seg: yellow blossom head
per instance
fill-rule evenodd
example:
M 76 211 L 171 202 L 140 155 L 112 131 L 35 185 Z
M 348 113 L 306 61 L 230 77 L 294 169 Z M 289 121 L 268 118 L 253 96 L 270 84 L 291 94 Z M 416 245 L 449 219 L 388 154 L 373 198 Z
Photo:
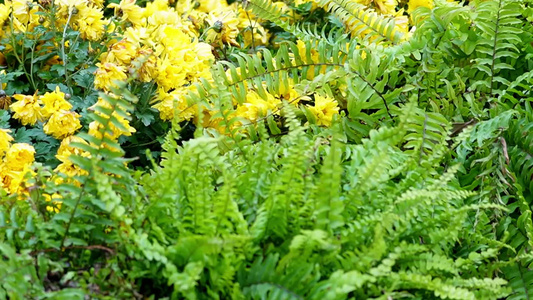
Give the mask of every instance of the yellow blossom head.
M 315 117 L 318 125 L 330 126 L 334 115 L 339 114 L 339 108 L 337 102 L 332 98 L 328 96 L 323 96 L 315 93 L 315 106 L 309 106 L 308 108 Z
M 38 121 L 43 121 L 41 102 L 39 98 L 35 94 L 34 96 L 17 94 L 13 96 L 18 101 L 10 105 L 10 109 L 15 113 L 12 118 L 18 119 L 24 125 L 34 125 Z
M 59 161 L 64 162 L 69 162 L 69 158 L 71 155 L 90 156 L 90 154 L 78 148 L 72 146 L 71 143 L 74 142 L 83 144 L 87 144 L 87 142 L 81 138 L 76 136 L 70 136 L 63 139 L 57 152 L 56 157 Z
M 14 140 L 13 139 L 9 133 L 12 131 L 8 129 L 0 129 L 0 158 L 2 158 L 4 153 L 8 150 L 10 146 L 10 142 Z
M 408 4 L 408 8 L 407 10 L 408 14 L 410 14 L 416 9 L 419 7 L 425 7 L 431 9 L 432 9 L 434 5 L 433 0 L 409 0 Z
M 4 160 L 5 166 L 10 170 L 16 171 L 20 171 L 27 167 L 29 167 L 34 161 L 35 150 L 34 147 L 26 143 L 15 143 L 10 147 L 6 153 Z
M 59 87 L 56 87 L 55 92 L 48 92 L 41 96 L 40 99 L 43 105 L 42 114 L 44 118 L 49 118 L 53 114 L 58 111 L 63 110 L 69 110 L 73 107 L 70 103 L 65 100 L 65 93 L 60 91 Z
M 61 200 L 62 198 L 61 194 L 55 193 L 51 195 L 47 194 L 43 194 L 43 196 L 46 202 L 46 210 L 50 212 L 54 212 L 56 213 L 60 211 L 62 202 Z
M 7 166 L 3 165 L 0 168 L 0 187 L 6 190 L 10 194 L 19 194 L 23 192 L 25 188 L 23 184 L 25 175 L 30 170 L 26 167 L 19 171 L 9 169 Z
M 110 90 L 111 87 L 115 87 L 117 86 L 113 81 L 123 81 L 127 79 L 126 68 L 122 66 L 119 66 L 113 63 L 97 63 L 96 65 L 98 68 L 95 73 L 95 77 L 94 84 L 97 89 L 101 89 L 105 91 Z
M 57 139 L 62 139 L 75 133 L 81 126 L 79 119 L 80 115 L 75 112 L 63 110 L 61 110 L 52 114 L 48 122 L 44 125 L 43 129 L 45 133 L 52 136 Z
M 78 12 L 74 21 L 74 28 L 80 32 L 80 36 L 84 39 L 92 41 L 99 41 L 103 36 L 105 32 L 105 22 L 103 16 L 103 11 L 95 7 L 87 6 L 83 6 Z

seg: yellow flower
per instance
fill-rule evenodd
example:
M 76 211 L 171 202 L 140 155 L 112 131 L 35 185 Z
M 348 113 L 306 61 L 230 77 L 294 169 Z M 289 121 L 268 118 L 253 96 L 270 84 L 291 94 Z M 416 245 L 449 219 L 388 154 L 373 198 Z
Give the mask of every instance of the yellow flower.
M 87 175 L 86 171 L 81 169 L 70 161 L 69 158 L 72 155 L 77 155 L 85 157 L 90 157 L 90 153 L 89 153 L 78 148 L 72 146 L 71 143 L 74 142 L 85 144 L 87 144 L 87 142 L 81 138 L 74 136 L 70 136 L 64 139 L 63 139 L 57 152 L 56 157 L 62 163 L 56 167 L 55 172 L 62 173 L 70 177 Z
M 122 22 L 129 22 L 135 26 L 142 26 L 143 20 L 144 9 L 136 5 L 136 0 L 121 0 L 119 4 L 113 3 L 108 5 L 108 8 L 114 8 L 115 16 L 120 17 Z
M 252 45 L 255 47 L 263 45 L 267 45 L 270 35 L 270 33 L 261 25 L 257 23 L 252 26 L 249 26 L 243 29 L 242 33 L 244 42 L 244 47 L 246 48 Z M 253 30 L 253 35 L 251 34 Z
M 80 36 L 84 39 L 92 41 L 96 41 L 100 40 L 105 32 L 105 23 L 103 19 L 103 10 L 93 7 L 83 6 L 79 11 L 74 22 L 74 28 L 80 32 Z
M 239 19 L 231 16 L 230 15 L 231 12 L 228 12 L 222 15 L 211 13 L 207 21 L 210 27 L 207 30 L 205 41 L 216 47 L 217 46 L 221 47 L 223 43 L 239 47 L 239 45 L 236 40 L 236 38 L 239 33 L 238 24 L 239 26 Z
M 196 10 L 207 13 L 211 12 L 217 9 L 223 10 L 224 9 L 228 8 L 228 6 L 225 1 L 213 0 L 198 0 L 194 2 L 198 2 Z
M 148 43 L 150 40 L 150 32 L 147 28 L 143 27 L 128 27 L 123 35 L 125 39 L 126 38 L 130 41 L 137 44 L 135 45 L 139 47 L 143 43 Z
M 97 63 L 96 65 L 98 68 L 95 73 L 94 85 L 97 89 L 108 90 L 112 87 L 116 87 L 116 84 L 112 81 L 123 81 L 127 79 L 126 68 L 122 66 L 119 66 L 113 63 Z
M 35 150 L 31 145 L 24 143 L 14 143 L 9 149 L 6 153 L 4 160 L 5 166 L 10 170 L 17 171 L 21 171 L 25 168 L 30 166 L 34 162 L 34 158 Z
M 56 158 L 60 161 L 64 163 L 66 162 L 70 162 L 68 158 L 72 155 L 77 155 L 87 157 L 91 156 L 90 155 L 89 153 L 78 148 L 71 146 L 71 143 L 74 142 L 83 144 L 87 144 L 87 142 L 81 138 L 76 136 L 69 136 L 62 140 L 62 141 L 56 155 Z
M 23 185 L 25 174 L 30 171 L 27 167 L 19 171 L 11 170 L 3 164 L 0 168 L 0 187 L 6 190 L 9 194 L 22 193 L 25 188 Z
M 307 52 L 307 45 L 304 41 L 298 40 L 296 45 L 297 45 L 299 55 L 302 60 L 303 61 L 309 64 L 314 63 L 318 63 L 319 61 L 319 55 L 318 51 L 313 48 L 313 44 L 310 45 L 311 48 L 309 52 L 311 60 L 312 61 L 308 61 Z M 308 71 L 307 74 L 307 79 L 311 80 L 314 76 L 315 70 L 315 66 L 311 66 Z M 323 73 L 326 71 L 326 66 L 321 66 L 323 67 L 318 67 L 320 68 L 320 72 Z
M 10 105 L 10 109 L 14 112 L 13 118 L 21 120 L 22 125 L 34 125 L 38 121 L 42 121 L 43 119 L 41 105 L 40 107 L 41 102 L 39 98 L 35 95 L 31 96 L 27 95 L 17 94 L 13 96 L 18 101 Z
M 145 17 L 149 17 L 158 12 L 163 11 L 169 10 L 169 4 L 167 0 L 155 0 L 147 3 L 146 6 L 145 13 Z
M 31 8 L 37 6 L 31 1 L 19 0 L 16 0 L 12 1 L 6 1 L 8 6 L 12 8 L 13 12 L 13 15 L 21 25 L 25 25 L 29 23 L 31 15 L 30 11 L 33 9 Z
M 287 82 L 282 81 L 280 82 L 279 97 L 280 97 L 284 100 L 292 104 L 297 106 L 301 100 L 308 100 L 309 102 L 310 98 L 306 95 L 302 95 L 298 92 L 294 88 L 293 78 L 289 78 Z
M 10 10 L 12 9 L 8 6 L 4 4 L 0 4 L 0 24 L 5 24 L 5 22 L 9 19 L 10 15 Z
M 317 94 L 315 94 L 315 103 L 314 107 L 308 106 L 308 108 L 313 114 L 316 117 L 318 125 L 330 126 L 332 121 L 333 115 L 339 114 L 339 108 L 337 102 L 332 98 L 328 96 L 325 97 Z
M 61 110 L 52 114 L 52 115 L 48 121 L 44 126 L 43 129 L 46 134 L 51 135 L 57 139 L 62 139 L 73 134 L 77 130 L 82 127 L 79 120 L 80 115 L 75 112 L 63 110 Z
M 136 129 L 129 125 L 129 121 L 122 116 L 117 114 L 116 112 L 113 112 L 113 117 L 117 119 L 117 121 L 125 128 L 123 129 L 119 128 L 115 126 L 111 121 L 108 126 L 110 131 L 106 133 L 106 137 L 112 140 L 116 140 L 123 135 L 127 136 L 131 136 L 131 134 L 136 132 Z M 102 135 L 103 125 L 95 121 L 94 121 L 89 124 L 89 129 L 88 134 L 93 136 L 98 139 L 102 139 Z
M 13 139 L 10 135 L 11 130 L 7 129 L 0 129 L 0 158 L 2 157 L 5 152 L 9 149 L 10 143 Z
M 186 74 L 183 69 L 187 66 L 184 64 L 175 64 L 167 59 L 158 61 L 158 73 L 156 79 L 156 83 L 167 91 L 173 88 L 177 88 L 182 86 L 187 83 L 186 78 Z
M 42 110 L 42 116 L 45 118 L 49 118 L 53 114 L 61 110 L 69 110 L 73 107 L 70 103 L 65 100 L 65 93 L 60 91 L 59 87 L 56 87 L 55 91 L 50 93 L 50 92 L 45 93 L 44 95 L 39 98 L 44 106 Z
M 192 119 L 196 114 L 196 110 L 194 106 L 189 106 L 185 98 L 185 94 L 188 93 L 186 89 L 181 88 L 173 91 L 167 94 L 163 89 L 159 89 L 156 98 L 152 101 L 158 103 L 152 106 L 152 107 L 160 111 L 160 118 L 163 120 L 172 120 L 176 115 L 180 121 Z
M 433 0 L 409 0 L 408 5 L 408 11 L 407 9 L 408 14 L 410 14 L 416 9 L 419 7 L 426 7 L 430 9 L 432 9 L 434 5 Z
M 153 50 L 145 47 L 140 49 L 139 49 L 136 55 L 135 54 L 136 58 L 133 64 L 138 63 L 140 67 L 137 73 L 139 80 L 145 82 L 149 82 L 155 79 L 157 72 L 156 64 L 157 62 L 157 57 L 153 54 Z
M 50 212 L 54 212 L 57 213 L 60 211 L 62 202 L 62 201 L 59 200 L 63 198 L 62 197 L 60 194 L 56 193 L 55 193 L 51 195 L 47 194 L 43 194 L 44 198 L 46 202 L 51 202 L 51 203 L 46 205 L 46 210 Z
M 136 46 L 132 43 L 126 38 L 112 45 L 110 51 L 103 55 L 105 61 L 118 64 L 118 65 L 122 65 L 126 66 L 130 64 L 131 60 L 136 57 L 137 51 Z
M 245 118 L 251 121 L 255 121 L 262 117 L 266 117 L 268 113 L 279 114 L 278 108 L 281 103 L 279 99 L 277 99 L 273 96 L 271 94 L 267 94 L 267 100 L 260 97 L 259 94 L 253 91 L 248 91 L 246 98 L 246 102 L 238 107 L 236 111 L 237 116 Z
M 77 176 L 84 176 L 88 174 L 88 172 L 80 168 L 76 165 L 69 161 L 59 164 L 54 170 L 54 172 L 59 173 L 65 174 L 66 176 L 71 178 Z M 59 178 L 59 183 L 63 182 L 63 180 Z
M 357 0 L 355 1 L 359 3 L 366 6 L 370 6 L 372 4 L 375 9 L 382 14 L 387 15 L 391 15 L 395 13 L 395 10 L 397 6 L 398 5 L 397 0 Z

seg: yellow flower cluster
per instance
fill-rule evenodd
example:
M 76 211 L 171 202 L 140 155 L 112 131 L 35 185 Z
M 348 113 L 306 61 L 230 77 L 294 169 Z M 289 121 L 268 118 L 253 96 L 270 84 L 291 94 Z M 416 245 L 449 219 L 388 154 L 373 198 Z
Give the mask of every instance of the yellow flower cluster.
M 117 4 L 110 4 L 109 8 L 114 8 L 116 15 L 120 17 L 124 32 L 120 38 L 112 41 L 107 52 L 103 53 L 95 75 L 95 87 L 109 93 L 115 82 L 125 80 L 132 76 L 142 82 L 154 82 L 157 86 L 157 93 L 152 102 L 154 108 L 158 109 L 163 120 L 169 120 L 177 116 L 182 119 L 189 120 L 194 116 L 193 110 L 187 111 L 188 107 L 184 97 L 191 84 L 201 78 L 210 78 L 210 68 L 214 60 L 210 44 L 198 42 L 198 35 L 192 22 L 182 17 L 182 13 L 169 6 L 166 0 L 158 0 L 148 3 L 144 8 L 137 5 L 131 0 L 123 0 Z M 124 119 L 124 125 L 129 126 Z
M 31 145 L 24 143 L 20 143 L 10 144 L 14 140 L 10 135 L 11 130 L 5 129 L 0 129 L 0 187 L 10 194 L 21 194 L 26 191 L 25 180 L 25 175 L 31 171 L 30 167 L 34 161 L 35 150 Z
M 210 68 L 214 60 L 213 49 L 226 45 L 250 47 L 267 44 L 270 36 L 267 30 L 257 21 L 257 17 L 243 9 L 237 2 L 229 5 L 224 1 L 206 0 L 190 0 L 178 1 L 173 9 L 166 0 L 157 0 L 147 3 L 146 7 L 140 7 L 132 0 L 123 0 L 118 3 L 107 6 L 115 10 L 115 16 L 120 19 L 120 25 L 124 32 L 121 37 L 110 44 L 107 52 L 102 55 L 101 60 L 97 65 L 98 69 L 95 73 L 95 87 L 108 92 L 115 84 L 115 80 L 124 80 L 132 76 L 143 82 L 154 82 L 157 86 L 157 92 L 151 103 L 160 113 L 161 120 L 169 120 L 173 119 L 203 121 L 204 125 L 217 124 L 217 120 L 210 120 L 208 111 L 201 117 L 197 115 L 198 107 L 187 102 L 185 96 L 192 88 L 194 83 L 200 78 L 211 80 Z M 239 108 L 237 114 L 253 120 L 265 113 L 265 109 L 258 106 L 258 98 L 251 92 L 245 107 Z M 290 10 L 284 2 L 275 2 L 276 5 L 290 15 Z M 242 35 L 242 45 L 236 38 Z
M 289 78 L 289 82 L 281 85 L 279 93 L 275 95 L 269 93 L 265 86 L 263 96 L 253 88 L 248 89 L 246 95 L 245 102 L 241 104 L 236 103 L 235 113 L 231 117 L 237 117 L 247 121 L 236 123 L 234 125 L 251 124 L 270 115 L 276 116 L 280 115 L 284 105 L 288 105 L 301 106 L 299 101 L 304 100 L 309 102 L 313 99 L 308 95 L 298 92 L 295 88 L 293 82 Z M 324 126 L 330 126 L 333 120 L 333 116 L 339 114 L 339 107 L 337 101 L 333 98 L 314 93 L 314 105 L 307 104 L 301 107 L 310 112 L 314 117 L 317 125 Z M 206 124 L 215 128 L 224 133 L 224 128 L 218 128 L 216 123 Z
M 43 5 L 35 1 L 19 0 L 12 1 L 5 1 L 4 4 L 0 4 L 0 24 L 6 24 L 12 12 L 13 22 L 13 27 L 9 26 L 0 29 L 0 34 L 10 34 L 13 29 L 16 32 L 30 32 L 37 26 L 41 24 L 47 27 L 52 26 L 58 28 L 62 28 L 68 25 L 80 32 L 80 36 L 84 39 L 93 41 L 97 41 L 101 39 L 105 32 L 105 27 L 110 21 L 105 19 L 103 13 L 103 0 L 89 1 L 85 0 L 67 0 L 53 1 L 57 7 L 54 18 L 55 24 L 50 24 L 51 21 L 43 17 L 46 9 L 52 2 L 43 1 Z
M 75 133 L 81 126 L 79 119 L 80 115 L 71 110 L 72 106 L 65 98 L 65 94 L 57 87 L 54 92 L 48 92 L 41 96 L 33 95 L 26 95 L 18 94 L 13 96 L 17 101 L 12 104 L 10 108 L 14 113 L 13 118 L 20 120 L 21 124 L 26 125 L 34 125 L 39 121 L 46 121 L 43 128 L 45 133 L 52 136 L 57 139 L 63 139 Z
M 34 147 L 26 143 L 16 143 L 12 144 L 13 138 L 10 134 L 11 130 L 7 129 L 0 129 L 0 188 L 10 194 L 18 194 L 21 200 L 22 196 L 28 194 L 27 178 L 31 177 L 27 174 L 35 175 L 31 167 L 34 161 L 35 150 Z M 61 206 L 61 196 L 56 193 L 52 195 L 44 193 L 43 195 L 45 202 L 51 202 L 46 207 L 47 210 L 57 212 Z M 62 146 L 58 154 L 58 158 L 62 161 L 67 158 L 70 153 L 66 150 L 64 144 L 74 138 L 73 136 L 63 140 Z M 55 171 L 62 171 L 65 167 L 63 162 Z M 62 157 L 59 156 L 61 152 Z

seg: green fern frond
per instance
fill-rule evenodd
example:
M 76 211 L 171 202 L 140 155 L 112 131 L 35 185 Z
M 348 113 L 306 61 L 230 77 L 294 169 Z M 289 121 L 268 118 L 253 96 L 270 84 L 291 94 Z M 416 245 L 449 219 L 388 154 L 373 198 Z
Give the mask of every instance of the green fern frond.
M 319 229 L 332 231 L 344 225 L 343 211 L 345 205 L 341 197 L 341 180 L 343 171 L 341 165 L 341 149 L 336 137 L 333 137 L 332 143 L 329 154 L 326 157 L 320 171 L 321 175 L 315 191 L 316 206 L 315 213 L 316 222 Z
M 488 80 L 480 80 L 473 84 L 473 87 L 481 86 L 492 96 L 499 86 L 507 86 L 511 83 L 508 79 L 500 75 L 501 71 L 514 69 L 509 61 L 517 59 L 519 50 L 516 45 L 521 44 L 521 39 L 519 36 L 522 32 L 521 28 L 517 26 L 523 24 L 518 18 L 521 14 L 521 9 L 519 1 L 497 0 L 490 0 L 488 1 L 477 1 L 476 6 L 477 18 L 475 18 L 475 24 L 482 36 L 476 49 L 480 57 L 476 59 L 475 67 L 489 78 Z
M 251 0 L 246 2 L 246 8 L 250 8 L 254 14 L 261 18 L 272 22 L 287 32 L 292 34 L 302 41 L 306 41 L 310 39 L 316 41 L 326 41 L 329 45 L 333 46 L 337 45 L 343 41 L 346 42 L 347 35 L 343 33 L 345 30 L 336 30 L 334 29 L 328 33 L 325 32 L 326 26 L 319 30 L 317 25 L 293 23 L 284 20 L 282 12 L 280 8 L 274 5 L 274 3 L 270 0 Z
M 402 38 L 402 34 L 395 28 L 395 24 L 393 19 L 385 16 L 380 15 L 366 7 L 354 1 L 348 0 L 321 0 L 317 3 L 327 11 L 330 12 L 336 16 L 344 22 L 353 35 L 360 36 L 364 39 L 369 40 L 373 42 L 384 41 L 394 44 L 399 43 Z
M 530 268 L 525 266 L 520 263 L 517 263 L 506 267 L 503 269 L 504 273 L 509 281 L 509 284 L 513 291 L 507 299 L 510 300 L 528 300 L 533 299 L 533 272 Z

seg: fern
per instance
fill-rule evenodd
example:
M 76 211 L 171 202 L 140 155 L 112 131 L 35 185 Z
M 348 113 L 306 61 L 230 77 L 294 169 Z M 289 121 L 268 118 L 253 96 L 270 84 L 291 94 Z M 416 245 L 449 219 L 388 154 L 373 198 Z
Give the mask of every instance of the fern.
M 402 37 L 401 33 L 396 30 L 395 27 L 394 20 L 376 13 L 356 2 L 348 0 L 322 0 L 317 3 L 326 10 L 332 13 L 344 22 L 353 35 L 359 36 L 372 42 L 383 41 L 389 42 L 393 44 L 399 43 Z
M 504 269 L 505 274 L 509 277 L 510 285 L 514 292 L 506 299 L 512 300 L 519 299 L 531 299 L 533 294 L 533 273 L 529 268 L 524 266 L 521 264 L 516 264 L 508 267 Z
M 472 88 L 482 86 L 491 97 L 498 89 L 497 83 L 503 86 L 509 85 L 510 81 L 504 77 L 498 74 L 505 70 L 512 70 L 513 66 L 509 62 L 514 59 L 518 58 L 516 45 L 521 43 L 521 39 L 517 36 L 521 33 L 521 29 L 515 25 L 523 23 L 516 17 L 520 16 L 520 6 L 517 1 L 497 0 L 490 1 L 480 1 L 476 3 L 477 17 L 475 21 L 476 26 L 483 34 L 476 49 L 480 56 L 476 61 L 475 67 L 489 77 L 488 80 L 481 80 L 473 84 Z

